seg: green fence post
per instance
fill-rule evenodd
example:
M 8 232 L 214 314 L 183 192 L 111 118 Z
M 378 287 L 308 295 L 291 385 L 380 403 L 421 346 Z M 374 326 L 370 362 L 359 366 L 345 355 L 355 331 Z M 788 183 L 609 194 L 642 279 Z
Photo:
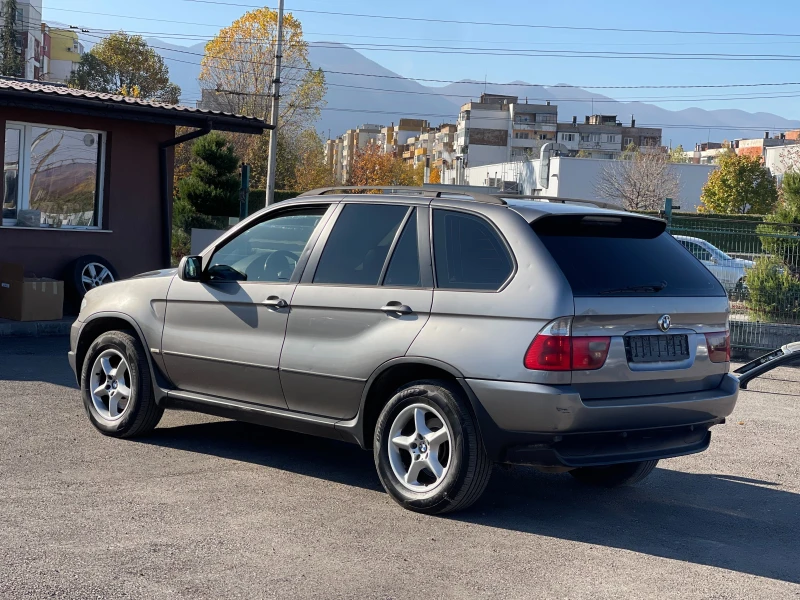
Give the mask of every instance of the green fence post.
M 248 216 L 249 192 L 250 166 L 244 163 L 241 166 L 241 186 L 239 196 L 240 203 L 239 212 L 239 217 L 240 221 L 244 219 Z
M 667 229 L 668 233 L 671 229 L 672 211 L 673 208 L 672 203 L 673 202 L 671 198 L 666 198 L 664 205 L 664 216 L 667 223 Z

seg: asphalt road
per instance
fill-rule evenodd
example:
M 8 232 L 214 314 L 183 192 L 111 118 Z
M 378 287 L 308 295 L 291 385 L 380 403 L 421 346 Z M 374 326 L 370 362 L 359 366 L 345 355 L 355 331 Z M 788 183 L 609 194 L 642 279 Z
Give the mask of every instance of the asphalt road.
M 753 391 L 744 392 L 729 424 L 715 428 L 711 450 L 703 454 L 666 461 L 644 482 L 630 489 L 596 490 L 583 487 L 566 475 L 545 475 L 526 468 L 496 469 L 484 498 L 470 511 L 446 518 L 422 516 L 403 511 L 382 491 L 369 454 L 354 446 L 188 413 L 168 412 L 153 436 L 139 441 L 121 441 L 101 436 L 88 424 L 65 357 L 66 340 L 60 339 L 0 340 L 0 598 L 386 598 L 426 600 L 441 598 L 800 598 L 800 370 L 781 369 L 752 384 Z

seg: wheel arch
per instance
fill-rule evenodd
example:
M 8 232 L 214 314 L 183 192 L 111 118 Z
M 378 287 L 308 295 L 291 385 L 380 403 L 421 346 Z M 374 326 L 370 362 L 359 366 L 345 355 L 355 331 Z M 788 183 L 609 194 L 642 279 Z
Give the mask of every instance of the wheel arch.
M 155 368 L 148 348 L 147 341 L 141 328 L 131 316 L 121 312 L 101 312 L 93 315 L 83 323 L 77 341 L 75 351 L 76 366 L 75 370 L 80 384 L 80 380 L 87 351 L 92 342 L 104 333 L 115 330 L 123 330 L 133 332 L 143 346 L 145 355 L 147 359 L 155 394 L 158 400 L 162 395 L 157 382 L 161 380 Z
M 469 400 L 470 408 L 474 414 L 475 410 L 473 401 L 474 395 L 467 385 L 461 372 L 450 364 L 434 359 L 423 357 L 400 357 L 386 362 L 376 368 L 365 384 L 358 413 L 354 419 L 337 423 L 336 427 L 348 441 L 355 441 L 363 448 L 370 450 L 375 427 L 381 410 L 389 400 L 396 389 L 407 383 L 423 379 L 440 379 L 450 381 L 462 389 Z

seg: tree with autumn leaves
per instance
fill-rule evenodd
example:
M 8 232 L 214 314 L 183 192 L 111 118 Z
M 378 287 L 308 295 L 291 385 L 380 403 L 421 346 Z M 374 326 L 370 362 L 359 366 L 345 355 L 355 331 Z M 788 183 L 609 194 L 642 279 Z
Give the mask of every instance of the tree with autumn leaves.
M 377 144 L 368 144 L 363 148 L 356 151 L 354 158 L 348 185 L 363 186 L 379 186 L 383 185 L 406 186 L 417 186 L 422 185 L 424 169 L 415 168 L 392 154 L 383 153 Z
M 200 84 L 206 95 L 212 94 L 214 107 L 223 111 L 254 116 L 272 122 L 271 97 L 274 91 L 273 74 L 277 35 L 277 12 L 266 7 L 250 11 L 220 31 L 205 47 L 205 55 L 201 63 Z M 300 164 L 295 160 L 304 153 L 303 136 L 307 138 L 325 103 L 324 98 L 326 90 L 324 74 L 321 70 L 312 68 L 308 56 L 308 43 L 304 40 L 302 25 L 290 12 L 284 16 L 284 43 L 282 57 L 280 112 L 277 116 L 278 153 L 279 169 L 277 183 L 287 182 Z M 228 137 L 239 155 L 252 166 L 252 186 L 262 187 L 265 183 L 269 133 L 259 137 L 233 134 Z

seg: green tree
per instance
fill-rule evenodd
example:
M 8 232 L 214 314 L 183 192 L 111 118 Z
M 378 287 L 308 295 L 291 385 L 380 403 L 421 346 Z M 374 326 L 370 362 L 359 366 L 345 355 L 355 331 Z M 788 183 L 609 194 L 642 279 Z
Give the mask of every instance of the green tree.
M 736 214 L 752 213 L 757 214 L 766 214 L 772 212 L 778 200 L 776 181 L 770 172 L 763 164 L 760 156 L 738 155 L 730 150 L 719 156 L 719 167 L 710 174 L 707 182 L 704 186 L 701 197 L 702 204 L 697 212 Z
M 68 86 L 100 92 L 118 94 L 177 105 L 180 95 L 180 87 L 170 82 L 168 69 L 162 57 L 151 48 L 141 36 L 127 34 L 121 31 L 107 37 L 82 56 L 78 67 L 69 78 Z
M 185 208 L 187 202 L 198 214 L 230 217 L 239 215 L 238 191 L 240 187 L 240 181 L 236 172 L 240 161 L 224 137 L 217 133 L 211 133 L 199 139 L 195 144 L 192 151 L 195 158 L 192 163 L 190 175 L 178 183 L 178 203 Z
M 303 132 L 298 138 L 298 162 L 295 166 L 292 189 L 299 191 L 306 191 L 317 188 L 335 185 L 334 176 L 332 170 L 325 161 L 325 155 L 323 142 L 315 129 L 310 129 Z
M 669 151 L 669 162 L 674 163 L 686 163 L 687 161 L 684 149 L 682 145 L 679 145 Z
M 5 0 L 4 7 L 5 12 L 2 27 L 0 31 L 0 53 L 2 53 L 2 58 L 0 64 L 0 74 L 4 76 L 18 77 L 22 75 L 23 65 L 21 53 L 17 51 L 16 45 L 18 40 L 19 33 L 17 29 L 16 18 L 18 7 L 17 0 Z
M 784 175 L 781 186 L 781 203 L 773 215 L 764 216 L 765 224 L 758 226 L 757 231 L 761 234 L 766 234 L 760 237 L 763 249 L 780 260 L 793 271 L 800 271 L 800 172 L 790 171 Z
M 747 277 L 748 295 L 745 303 L 751 313 L 751 317 L 761 321 L 790 323 L 797 322 L 800 317 L 800 281 L 786 269 L 780 259 L 773 257 L 762 257 L 757 260 L 754 267 L 748 270 Z

